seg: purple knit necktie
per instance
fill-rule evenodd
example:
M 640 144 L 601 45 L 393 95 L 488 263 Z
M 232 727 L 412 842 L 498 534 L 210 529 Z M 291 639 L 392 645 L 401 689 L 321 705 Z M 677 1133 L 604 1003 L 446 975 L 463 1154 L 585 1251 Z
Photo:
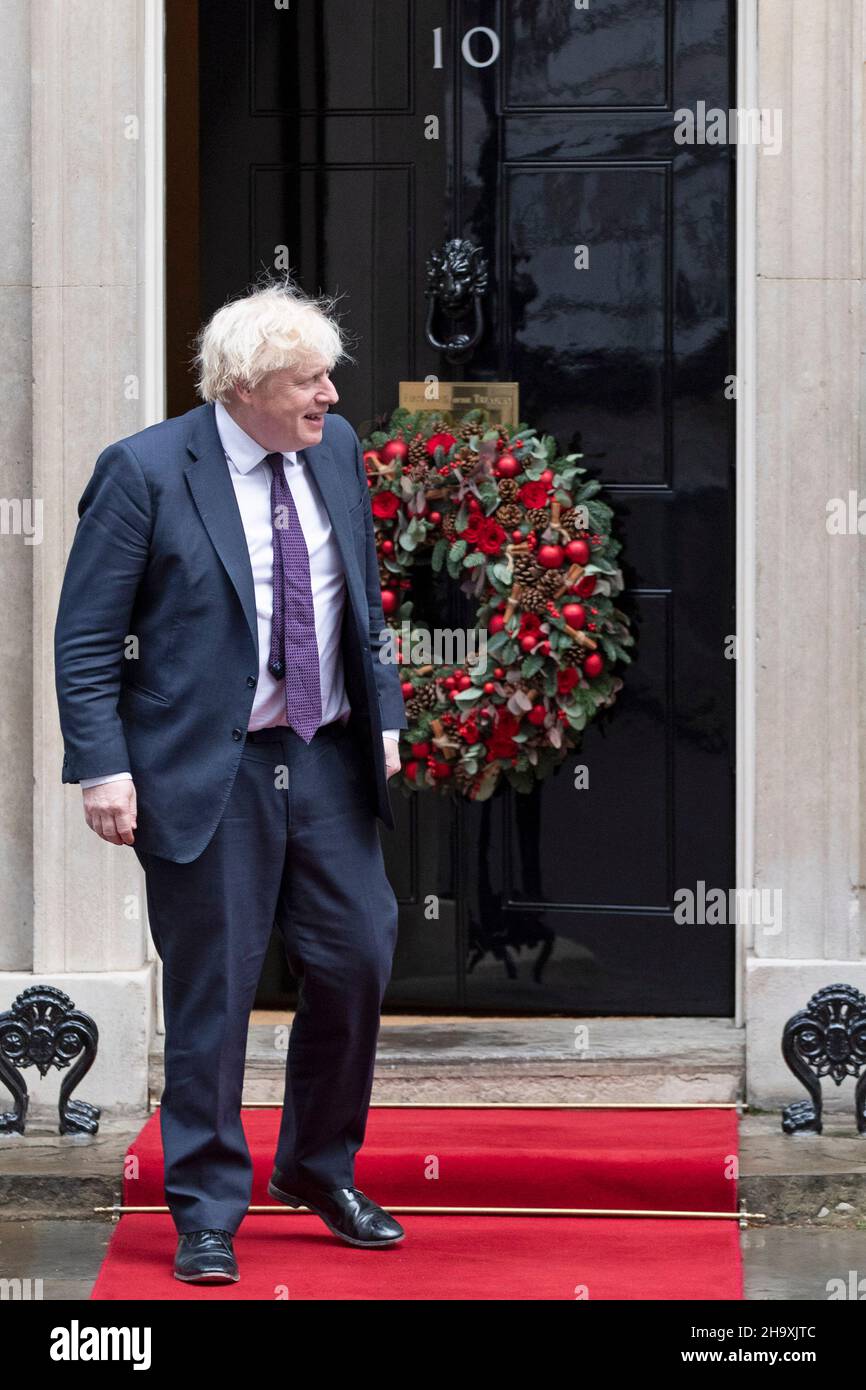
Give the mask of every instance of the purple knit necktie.
M 268 669 L 276 679 L 283 679 L 291 671 L 291 679 L 284 679 L 287 720 L 305 743 L 309 744 L 321 723 L 320 657 L 317 644 L 308 551 L 292 495 L 285 477 L 282 453 L 270 453 L 265 460 L 272 470 L 271 505 L 273 536 L 273 617 Z

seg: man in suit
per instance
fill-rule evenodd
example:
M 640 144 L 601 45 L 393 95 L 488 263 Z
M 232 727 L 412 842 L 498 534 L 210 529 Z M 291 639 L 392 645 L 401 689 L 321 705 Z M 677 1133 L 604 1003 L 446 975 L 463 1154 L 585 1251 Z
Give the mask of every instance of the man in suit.
M 391 1246 L 405 1235 L 400 1224 L 354 1185 L 354 1160 L 365 1134 L 381 1009 L 396 940 L 398 904 L 386 876 L 376 818 L 394 828 L 387 778 L 399 770 L 398 735 L 407 722 L 397 670 L 381 659 L 385 634 L 372 516 L 360 441 L 350 423 L 332 411 L 338 397 L 329 373 L 347 354 L 328 299 L 310 299 L 289 283 L 268 286 L 220 308 L 200 334 L 197 362 L 202 406 L 111 445 L 101 454 L 78 506 L 79 521 L 65 572 L 55 631 L 56 686 L 65 751 L 61 780 L 82 785 L 85 821 L 106 842 L 132 846 L 145 872 L 150 927 L 164 967 L 165 1083 L 161 1111 L 166 1197 L 179 1235 L 173 1272 L 184 1281 L 234 1281 L 239 1278 L 232 1239 L 251 1199 L 252 1165 L 240 1118 L 247 1030 L 264 954 L 275 922 L 300 987 L 288 1051 L 284 1105 L 269 1194 L 276 1200 L 315 1211 L 341 1239 L 360 1248 Z

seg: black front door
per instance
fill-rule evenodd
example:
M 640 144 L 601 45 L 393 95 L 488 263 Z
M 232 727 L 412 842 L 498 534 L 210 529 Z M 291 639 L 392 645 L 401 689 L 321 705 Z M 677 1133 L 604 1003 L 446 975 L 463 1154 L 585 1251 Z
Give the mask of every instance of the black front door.
M 364 0 L 294 0 L 200 0 L 200 259 L 203 315 L 267 270 L 289 268 L 308 292 L 339 293 L 358 365 L 335 374 L 342 412 L 359 428 L 396 405 L 399 380 L 441 379 L 519 381 L 522 419 L 557 438 L 563 451 L 580 450 L 615 506 L 638 648 L 606 727 L 591 726 L 580 753 L 529 797 L 508 792 L 482 805 L 444 805 L 429 794 L 406 801 L 395 793 L 398 831 L 382 834 L 389 871 L 401 903 L 401 931 L 388 1002 L 392 1008 L 728 1015 L 733 1011 L 733 927 L 674 921 L 676 891 L 733 884 L 733 668 L 725 643 L 733 631 L 733 408 L 725 383 L 732 369 L 733 153 L 727 144 L 677 144 L 675 112 L 733 106 L 731 0 Z M 484 249 L 490 266 L 484 338 L 469 363 L 455 368 L 425 342 L 424 264 L 448 236 L 466 236 Z M 575 790 L 574 764 L 588 767 L 589 788 Z

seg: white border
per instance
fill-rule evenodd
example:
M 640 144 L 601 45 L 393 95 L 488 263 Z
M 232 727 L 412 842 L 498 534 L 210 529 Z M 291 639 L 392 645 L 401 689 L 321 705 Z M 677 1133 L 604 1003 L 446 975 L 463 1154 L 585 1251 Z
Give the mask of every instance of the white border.
M 736 294 L 737 423 L 736 428 L 736 604 L 737 621 L 736 700 L 736 886 L 749 891 L 754 885 L 755 755 L 755 659 L 756 637 L 755 589 L 756 546 L 755 541 L 756 512 L 757 218 L 756 214 L 757 148 L 752 142 L 740 142 L 737 147 L 736 226 L 737 247 Z M 737 0 L 737 104 L 739 109 L 758 107 L 758 0 Z M 743 1027 L 745 1002 L 746 924 L 738 920 L 736 927 L 735 969 L 736 973 L 735 1026 Z

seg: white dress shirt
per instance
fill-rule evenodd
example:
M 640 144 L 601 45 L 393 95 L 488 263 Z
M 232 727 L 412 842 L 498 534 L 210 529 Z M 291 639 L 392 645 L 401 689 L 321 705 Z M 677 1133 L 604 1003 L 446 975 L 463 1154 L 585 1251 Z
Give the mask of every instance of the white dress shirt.
M 268 453 L 235 422 L 222 402 L 216 402 L 215 419 L 245 531 L 254 583 L 259 651 L 259 677 L 248 725 L 249 730 L 288 724 L 283 681 L 277 681 L 268 670 L 271 637 L 273 594 L 273 535 L 271 505 L 272 470 L 265 461 Z M 304 460 L 294 451 L 283 454 L 284 475 L 296 508 L 309 556 L 317 644 L 319 652 L 322 724 L 350 717 L 350 704 L 345 687 L 340 639 L 346 593 L 346 582 L 340 554 L 325 505 Z M 130 772 L 80 780 L 82 789 L 111 781 L 131 778 Z M 382 736 L 399 739 L 399 730 L 385 730 Z

